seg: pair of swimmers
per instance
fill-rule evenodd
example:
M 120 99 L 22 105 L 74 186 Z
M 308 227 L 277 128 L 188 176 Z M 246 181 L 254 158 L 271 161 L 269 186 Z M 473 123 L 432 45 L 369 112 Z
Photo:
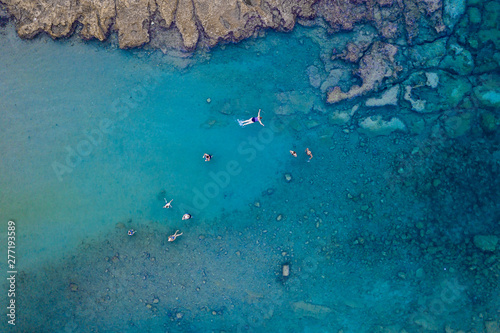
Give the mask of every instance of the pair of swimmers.
M 172 199 L 169 201 L 168 202 L 166 198 L 164 198 L 166 204 L 162 207 L 165 208 L 172 208 L 171 202 L 174 200 Z M 187 220 L 192 218 L 192 216 L 191 215 L 186 213 L 186 214 L 183 215 L 182 220 Z
M 168 239 L 169 242 L 173 242 L 179 236 L 183 234 L 183 233 L 178 234 L 179 230 L 177 230 L 174 234 L 169 236 Z M 136 232 L 135 230 L 131 229 L 128 231 L 128 235 L 131 236 L 133 236 Z
M 313 155 L 309 148 L 305 148 L 307 149 L 305 151 L 308 156 L 309 156 L 309 160 L 307 161 L 310 161 L 313 157 Z M 290 152 L 292 156 L 297 157 L 297 153 L 295 151 L 291 150 L 290 151 Z
M 169 236 L 168 239 L 169 242 L 173 242 L 177 237 L 183 234 L 184 233 L 177 234 L 179 230 L 177 230 L 174 234 Z M 172 204 L 173 199 L 172 199 L 169 201 L 168 202 L 166 198 L 164 198 L 165 202 L 165 205 L 162 207 L 165 208 L 172 208 L 171 202 Z M 183 215 L 182 220 L 187 220 L 192 218 L 192 215 L 191 215 L 187 213 Z

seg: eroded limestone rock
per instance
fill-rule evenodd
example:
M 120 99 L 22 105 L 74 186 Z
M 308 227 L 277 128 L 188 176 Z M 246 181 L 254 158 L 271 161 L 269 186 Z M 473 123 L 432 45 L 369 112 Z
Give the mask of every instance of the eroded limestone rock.
M 24 38 L 31 38 L 44 31 L 54 38 L 66 37 L 73 33 L 77 24 L 83 25 L 80 33 L 83 38 L 96 38 L 102 41 L 107 38 L 111 29 L 118 32 L 120 48 L 137 47 L 149 42 L 151 30 L 171 28 L 174 22 L 182 37 L 184 47 L 189 50 L 194 49 L 203 33 L 209 46 L 214 45 L 221 40 L 237 41 L 251 36 L 257 28 L 268 28 L 288 30 L 293 29 L 297 17 L 310 18 L 314 16 L 315 12 L 312 6 L 317 0 L 299 0 L 292 3 L 280 0 L 124 0 L 2 0 L 16 20 L 18 34 Z M 153 18 L 157 15 L 160 23 L 158 27 L 154 26 Z
M 379 88 L 385 79 L 390 78 L 397 78 L 397 74 L 400 69 L 396 62 L 395 57 L 398 50 L 397 46 L 388 43 L 380 42 L 375 42 L 369 52 L 361 58 L 358 73 L 363 82 L 362 86 L 352 86 L 348 92 L 342 92 L 339 86 L 336 86 L 333 90 L 329 92 L 327 101 L 330 103 L 335 103 L 344 100 L 363 95 L 368 92 Z
M 384 92 L 380 97 L 381 98 L 371 98 L 366 101 L 365 105 L 368 106 L 376 106 L 397 105 L 398 103 L 399 85 L 396 85 Z
M 323 17 L 334 31 L 352 30 L 357 23 L 372 22 L 381 36 L 389 41 L 393 41 L 402 36 L 405 30 L 410 32 L 406 36 L 409 42 L 419 34 L 418 20 L 423 20 L 438 33 L 442 30 L 442 0 L 380 0 L 358 1 L 305 0 L 155 0 L 0 0 L 15 19 L 18 34 L 24 38 L 31 38 L 41 32 L 45 32 L 54 38 L 70 36 L 76 29 L 84 39 L 94 38 L 104 41 L 112 31 L 118 32 L 120 48 L 138 47 L 151 41 L 152 36 L 163 39 L 165 30 L 175 30 L 181 35 L 183 49 L 192 50 L 203 40 L 203 45 L 213 46 L 221 41 L 231 41 L 236 42 L 251 36 L 258 30 L 268 28 L 287 31 L 292 29 L 298 19 L 302 20 Z M 427 34 L 432 41 L 437 35 Z M 152 43 L 153 47 L 158 47 L 159 43 Z

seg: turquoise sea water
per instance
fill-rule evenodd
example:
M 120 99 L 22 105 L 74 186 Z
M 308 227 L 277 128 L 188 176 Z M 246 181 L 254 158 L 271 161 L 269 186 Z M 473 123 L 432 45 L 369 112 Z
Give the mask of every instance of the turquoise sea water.
M 269 33 L 264 37 L 184 57 L 146 50 L 120 51 L 111 43 L 82 42 L 76 39 L 53 41 L 43 36 L 31 41 L 19 41 L 10 25 L 0 34 L 0 156 L 0 220 L 16 222 L 17 307 L 15 328 L 2 319 L 1 328 L 22 332 L 443 332 L 484 332 L 500 322 L 498 245 L 491 252 L 479 244 L 484 235 L 488 241 L 499 235 L 498 176 L 499 159 L 498 126 L 485 129 L 484 113 L 498 118 L 498 108 L 459 104 L 447 110 L 421 115 L 400 103 L 379 108 L 364 106 L 365 97 L 333 106 L 326 104 L 326 88 L 314 83 L 315 78 L 325 82 L 334 69 L 341 72 L 334 82 L 346 88 L 356 80 L 350 65 L 329 61 L 332 48 L 342 48 L 357 32 L 327 38 L 326 29 L 298 27 L 293 33 Z M 400 117 L 409 129 L 377 137 L 359 128 L 362 119 L 377 114 Z M 253 118 L 261 108 L 264 125 L 238 126 L 237 119 Z M 349 112 L 357 110 L 351 120 L 341 124 L 332 119 L 335 112 Z M 495 69 L 487 73 L 473 74 L 467 79 L 479 87 L 486 74 L 499 76 Z M 442 97 L 425 90 L 417 96 L 437 105 Z M 177 230 L 183 233 L 174 243 L 166 239 Z M 315 156 L 308 163 L 304 148 L 310 148 Z M 163 209 L 164 199 L 173 199 L 172 209 Z M 208 164 L 201 159 L 205 152 L 214 155 Z M 6 246 L 2 246 L 2 262 L 6 267 Z M 180 220 L 185 212 L 193 214 L 192 220 Z M 283 265 L 289 268 L 290 276 L 283 277 Z M 408 63 L 410 73 L 422 71 Z M 130 228 L 138 231 L 133 237 L 126 236 Z M 289 155 L 289 149 L 298 151 L 297 159 Z M 6 245 L 6 225 L 0 232 Z M 366 97 L 380 97 L 380 91 Z

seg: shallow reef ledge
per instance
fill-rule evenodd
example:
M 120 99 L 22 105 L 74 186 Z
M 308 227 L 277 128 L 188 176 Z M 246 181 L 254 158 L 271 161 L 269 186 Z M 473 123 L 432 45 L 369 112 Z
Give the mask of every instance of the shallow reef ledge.
M 112 32 L 117 32 L 120 48 L 134 48 L 148 44 L 154 48 L 161 49 L 173 47 L 190 51 L 201 46 L 211 47 L 222 41 L 237 42 L 253 35 L 263 29 L 292 30 L 298 19 L 312 20 L 321 16 L 330 26 L 333 32 L 351 30 L 357 22 L 370 23 L 377 28 L 384 39 L 395 40 L 403 36 L 410 45 L 418 36 L 421 18 L 425 17 L 427 31 L 430 27 L 437 34 L 451 28 L 450 20 L 443 20 L 443 0 L 355 0 L 213 0 L 16 0 L 0 0 L 0 2 L 15 21 L 17 32 L 23 38 L 32 38 L 43 31 L 55 38 L 66 37 L 76 33 L 85 39 L 106 40 Z

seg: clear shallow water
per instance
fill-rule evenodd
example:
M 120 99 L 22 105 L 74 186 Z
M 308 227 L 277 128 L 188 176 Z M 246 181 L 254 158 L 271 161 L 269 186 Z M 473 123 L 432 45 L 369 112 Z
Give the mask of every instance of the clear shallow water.
M 332 126 L 329 114 L 352 106 L 331 107 L 324 104 L 325 94 L 309 85 L 308 66 L 321 66 L 335 41 L 324 42 L 321 29 L 300 28 L 291 34 L 277 34 L 182 59 L 141 51 L 121 51 L 109 46 L 70 40 L 54 42 L 43 37 L 32 41 L 19 41 L 7 28 L 0 44 L 2 112 L 0 154 L 1 220 L 15 219 L 18 230 L 19 331 L 84 332 L 91 331 L 272 332 L 419 332 L 445 329 L 484 331 L 484 321 L 498 321 L 498 266 L 495 253 L 481 252 L 470 241 L 475 234 L 497 234 L 498 215 L 495 160 L 491 158 L 498 141 L 479 132 L 477 122 L 468 136 L 456 139 L 429 137 L 433 122 L 419 135 L 395 134 L 375 138 L 359 134 L 355 125 Z M 266 128 L 256 125 L 240 128 L 235 120 L 251 118 L 262 107 Z M 175 243 L 168 243 L 165 238 L 178 229 L 184 233 Z M 163 198 L 174 198 L 173 209 L 163 210 Z M 290 265 L 291 277 L 282 278 L 282 264 Z M 315 158 L 307 163 L 304 148 L 312 148 Z M 186 209 L 195 216 L 191 221 L 180 221 Z M 206 151 L 215 156 L 209 164 L 201 158 Z M 139 231 L 133 238 L 125 235 L 129 227 Z M 296 149 L 300 158 L 292 159 L 287 150 Z M 438 191 L 433 187 L 437 178 L 443 185 Z M 81 159 L 67 155 L 80 150 Z M 351 35 L 338 37 L 339 46 Z M 292 182 L 285 182 L 285 173 L 292 175 Z M 473 193 L 483 193 L 475 202 Z M 478 187 L 464 185 L 477 182 Z
M 231 210 L 250 200 L 275 179 L 281 159 L 275 157 L 277 151 L 282 158 L 293 139 L 273 140 L 283 130 L 273 131 L 274 127 L 258 136 L 260 128 L 239 128 L 236 119 L 253 117 L 260 107 L 270 124 L 274 116 L 264 105 L 272 106 L 274 78 L 290 90 L 300 87 L 304 80 L 285 82 L 286 66 L 262 70 L 271 55 L 259 57 L 255 51 L 213 52 L 213 60 L 202 63 L 191 70 L 182 71 L 149 58 L 140 60 L 132 54 L 74 42 L 53 43 L 42 40 L 30 42 L 15 41 L 23 50 L 10 49 L 7 43 L 2 53 L 7 60 L 4 81 L 16 88 L 5 90 L 2 108 L 11 111 L 5 115 L 3 136 L 12 144 L 2 146 L 6 159 L 2 166 L 4 195 L 7 209 L 4 216 L 26 214 L 30 221 L 30 228 L 40 228 L 49 233 L 69 227 L 68 234 L 79 234 L 74 227 L 91 234 L 94 228 L 110 225 L 109 220 L 118 221 L 130 218 L 140 220 L 164 220 L 169 215 L 184 213 L 178 208 L 174 213 L 163 210 L 163 196 L 175 198 L 174 207 L 182 203 L 192 207 L 198 188 L 203 194 L 210 171 L 216 174 L 226 170 L 228 162 L 235 161 L 241 171 L 223 190 L 224 200 L 211 200 L 210 207 L 203 207 L 205 218 L 219 215 L 222 209 Z M 216 157 L 207 165 L 201 157 L 207 151 Z M 28 243 L 36 247 L 37 238 L 46 246 L 45 237 L 36 237 Z M 227 116 L 218 113 L 222 106 L 235 114 Z M 253 165 L 263 161 L 267 168 L 257 168 Z M 55 242 L 55 247 L 67 244 Z M 18 56 L 25 61 L 14 61 Z M 252 138 L 256 140 L 254 149 Z

